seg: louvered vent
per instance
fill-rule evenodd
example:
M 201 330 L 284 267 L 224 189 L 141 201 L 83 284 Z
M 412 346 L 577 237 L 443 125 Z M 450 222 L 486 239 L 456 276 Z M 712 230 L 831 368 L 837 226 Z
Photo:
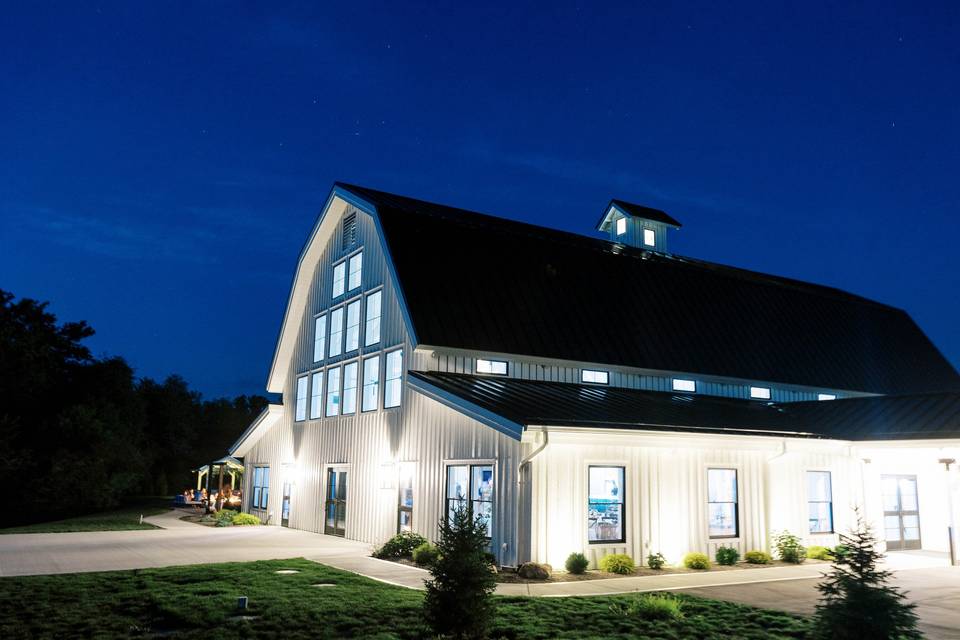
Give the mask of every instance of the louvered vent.
M 355 246 L 357 239 L 357 216 L 356 212 L 354 212 L 344 217 L 342 225 L 342 249 L 346 250 Z

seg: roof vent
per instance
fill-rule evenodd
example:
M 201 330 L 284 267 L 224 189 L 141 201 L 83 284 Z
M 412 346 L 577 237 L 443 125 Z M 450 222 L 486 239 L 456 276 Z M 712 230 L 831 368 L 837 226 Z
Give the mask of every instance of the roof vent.
M 346 250 L 351 248 L 356 244 L 357 238 L 357 213 L 353 212 L 343 218 L 342 227 L 342 250 Z
M 597 226 L 598 230 L 609 234 L 610 241 L 661 253 L 667 253 L 667 232 L 671 229 L 680 229 L 681 223 L 661 210 L 614 199 L 607 206 Z

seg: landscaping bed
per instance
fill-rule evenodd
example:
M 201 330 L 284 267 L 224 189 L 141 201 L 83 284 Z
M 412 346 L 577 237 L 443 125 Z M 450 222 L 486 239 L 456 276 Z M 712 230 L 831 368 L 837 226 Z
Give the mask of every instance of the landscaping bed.
M 378 582 L 302 559 L 294 560 L 215 564 L 129 571 L 9 578 L 0 578 L 0 638 L 134 637 L 207 638 L 212 634 L 228 637 L 296 639 L 358 637 L 387 639 L 431 637 L 422 614 L 423 593 Z M 807 618 L 679 594 L 684 616 L 678 620 L 649 619 L 624 613 L 637 595 L 564 598 L 494 598 L 496 609 L 490 637 L 516 639 L 579 638 L 700 638 L 707 639 L 752 638 L 757 640 L 804 637 L 810 625 Z M 249 597 L 249 608 L 241 613 L 236 606 L 238 596 Z

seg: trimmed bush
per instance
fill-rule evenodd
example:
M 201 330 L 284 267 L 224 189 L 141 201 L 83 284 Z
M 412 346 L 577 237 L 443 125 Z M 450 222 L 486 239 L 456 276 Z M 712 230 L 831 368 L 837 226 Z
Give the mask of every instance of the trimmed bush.
M 552 568 L 550 565 L 531 562 L 528 562 L 521 565 L 518 570 L 518 575 L 524 579 L 541 580 L 548 580 L 552 572 Z
M 683 619 L 684 615 L 682 610 L 683 604 L 679 598 L 670 594 L 656 594 L 646 593 L 638 596 L 626 605 L 618 604 L 611 605 L 610 609 L 613 613 L 627 617 L 637 616 L 646 620 L 671 620 L 678 621 Z
M 706 554 L 698 552 L 690 552 L 683 557 L 683 564 L 688 568 L 698 570 L 708 570 L 711 566 L 711 562 Z
M 565 563 L 565 567 L 567 571 L 573 574 L 583 574 L 586 570 L 589 564 L 588 560 L 583 553 L 575 552 L 569 555 Z
M 662 553 L 658 553 L 654 554 L 649 554 L 647 558 L 647 566 L 652 569 L 657 570 L 661 570 L 666 564 L 666 560 Z
M 624 554 L 610 554 L 602 558 L 599 563 L 601 571 L 623 575 L 635 573 L 635 564 L 631 556 Z
M 833 560 L 833 555 L 830 549 L 826 547 L 817 545 L 811 545 L 807 550 L 806 557 L 811 559 L 822 560 Z
M 799 537 L 788 532 L 784 531 L 774 537 L 774 543 L 779 559 L 785 562 L 799 564 L 803 562 L 806 558 L 806 549 L 802 545 Z
M 737 549 L 730 547 L 721 547 L 716 550 L 715 558 L 718 564 L 728 566 L 732 566 L 736 564 L 739 559 L 740 555 Z
M 236 513 L 232 519 L 232 524 L 235 526 L 239 526 L 260 525 L 261 523 L 260 518 L 248 513 Z
M 373 556 L 380 559 L 395 559 L 403 557 L 410 557 L 416 548 L 428 542 L 424 537 L 412 532 L 401 532 L 388 540 L 379 548 L 373 552 Z
M 439 556 L 439 551 L 436 546 L 428 542 L 425 542 L 414 549 L 412 553 L 412 558 L 415 563 L 421 566 L 431 566 L 435 563 Z
M 772 560 L 771 556 L 766 552 L 759 550 L 753 550 L 746 552 L 744 558 L 747 563 L 754 564 L 769 564 Z

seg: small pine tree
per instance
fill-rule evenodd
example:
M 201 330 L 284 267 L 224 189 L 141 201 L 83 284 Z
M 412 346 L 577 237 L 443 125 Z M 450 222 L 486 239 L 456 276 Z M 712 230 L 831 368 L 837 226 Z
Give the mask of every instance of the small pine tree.
M 431 568 L 432 580 L 427 582 L 424 604 L 425 618 L 437 635 L 462 639 L 485 638 L 493 613 L 494 606 L 490 597 L 496 586 L 496 580 L 487 557 L 486 525 L 481 517 L 472 518 L 464 505 L 455 509 L 449 520 L 440 523 L 440 538 L 437 544 L 439 558 Z
M 923 638 L 916 627 L 917 617 L 914 611 L 915 605 L 906 601 L 904 593 L 888 583 L 892 572 L 876 568 L 884 556 L 876 550 L 877 539 L 857 508 L 857 528 L 846 535 L 841 534 L 840 539 L 845 551 L 835 556 L 830 573 L 824 574 L 825 580 L 816 586 L 822 595 L 815 614 L 813 637 L 826 640 L 909 640 Z

